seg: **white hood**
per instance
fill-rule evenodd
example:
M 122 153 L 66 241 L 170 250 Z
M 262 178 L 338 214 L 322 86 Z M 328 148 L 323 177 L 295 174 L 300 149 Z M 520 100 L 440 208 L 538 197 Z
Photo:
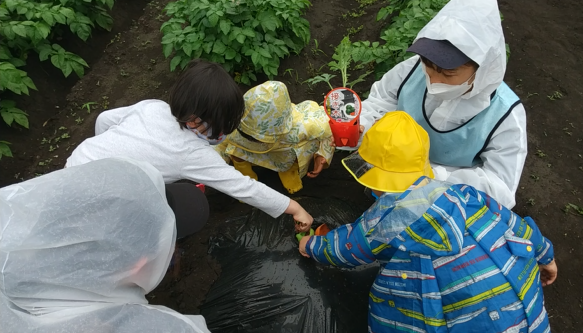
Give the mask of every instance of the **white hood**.
M 497 0 L 451 0 L 419 33 L 415 39 L 426 38 L 438 40 L 447 40 L 479 65 L 472 91 L 459 98 L 453 106 L 458 105 L 460 99 L 472 99 L 472 106 L 483 109 L 489 105 L 491 94 L 496 90 L 503 80 L 506 68 L 506 52 L 505 43 Z
M 166 200 L 162 176 L 156 169 L 145 163 L 116 159 L 105 159 L 51 173 L 25 182 L 0 189 L 0 321 L 3 332 L 127 332 L 166 331 L 170 326 L 181 332 L 197 332 L 195 328 L 178 314 L 161 307 L 148 306 L 145 295 L 158 285 L 167 270 L 173 251 L 176 236 L 174 215 Z

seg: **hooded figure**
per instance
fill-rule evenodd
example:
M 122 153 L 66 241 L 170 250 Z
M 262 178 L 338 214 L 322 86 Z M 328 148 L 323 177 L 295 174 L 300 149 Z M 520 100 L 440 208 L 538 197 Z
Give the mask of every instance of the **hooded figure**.
M 291 102 L 287 88 L 284 83 L 276 81 L 268 81 L 249 90 L 244 96 L 246 110 L 238 129 L 231 133 L 224 142 L 215 148 L 227 162 L 232 161 L 235 168 L 245 175 L 257 180 L 257 175 L 252 169 L 252 164 L 278 172 L 283 185 L 290 194 L 298 191 L 303 187 L 301 178 L 308 174 L 309 177 L 316 177 L 322 169 L 330 165 L 333 155 L 334 149 L 332 145 L 333 139 L 328 118 L 322 107 L 312 101 L 305 101 L 296 105 Z M 314 158 L 314 170 L 308 173 L 308 167 Z
M 350 268 L 379 260 L 381 267 L 369 294 L 369 332 L 386 333 L 408 332 L 447 333 L 485 332 L 546 333 L 550 331 L 547 313 L 544 307 L 542 286 L 554 283 L 558 267 L 554 264 L 552 243 L 543 236 L 534 221 L 529 217 L 522 218 L 482 192 L 470 186 L 433 180 L 428 161 L 430 147 L 428 134 L 407 113 L 398 111 L 386 114 L 366 134 L 358 151 L 341 161 L 356 180 L 375 191 L 379 198 L 356 222 L 339 227 L 322 236 L 307 236 L 300 239 L 299 249 L 302 254 L 324 264 Z
M 506 68 L 506 50 L 499 12 L 496 0 L 451 0 L 419 33 L 409 50 L 418 54 L 398 64 L 373 85 L 369 97 L 362 104 L 361 123 L 367 130 L 387 111 L 403 110 L 412 116 L 428 133 L 431 140 L 430 159 L 436 179 L 456 183 L 465 183 L 487 193 L 509 208 L 515 205 L 515 195 L 527 153 L 526 124 L 525 110 L 519 99 L 503 81 Z
M 45 333 L 60 332 L 117 333 L 128 332 L 180 332 L 203 333 L 208 332 L 203 316 L 185 316 L 162 306 L 148 305 L 145 295 L 156 287 L 165 275 L 173 253 L 176 238 L 175 217 L 166 200 L 164 182 L 160 172 L 149 164 L 117 159 L 104 159 L 58 171 L 17 184 L 0 189 L 0 331 L 8 333 L 33 332 Z

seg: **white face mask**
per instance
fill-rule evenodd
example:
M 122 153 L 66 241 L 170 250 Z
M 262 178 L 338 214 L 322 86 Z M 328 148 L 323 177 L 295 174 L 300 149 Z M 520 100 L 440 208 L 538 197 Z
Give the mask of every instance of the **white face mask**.
M 425 65 L 422 62 L 422 68 L 426 78 L 426 84 L 428 91 L 428 93 L 434 96 L 443 100 L 452 100 L 462 96 L 464 94 L 472 87 L 469 83 L 471 79 L 476 73 L 472 74 L 465 82 L 459 85 L 452 85 L 441 83 L 430 83 L 430 78 L 427 73 Z
M 205 134 L 199 132 L 197 128 L 191 128 L 191 127 L 187 125 L 187 128 L 191 130 L 193 132 L 200 138 L 209 142 L 210 145 L 217 145 L 221 143 L 226 137 L 226 135 L 222 134 L 217 138 L 219 139 L 211 139 L 208 137 L 212 136 L 212 129 L 208 127 L 208 125 L 205 121 L 201 124 L 207 129 Z

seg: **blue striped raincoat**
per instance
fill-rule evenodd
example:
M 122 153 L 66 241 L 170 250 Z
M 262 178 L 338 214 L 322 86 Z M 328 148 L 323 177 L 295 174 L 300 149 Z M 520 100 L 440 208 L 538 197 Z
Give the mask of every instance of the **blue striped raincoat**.
M 330 231 L 327 235 L 311 237 L 306 246 L 307 253 L 318 262 L 343 267 L 352 267 L 380 260 L 381 268 L 369 294 L 369 332 L 524 332 L 537 333 L 550 331 L 537 264 L 549 264 L 553 258 L 553 246 L 541 233 L 532 218 L 522 218 L 499 204 L 492 198 L 470 186 L 457 185 L 421 178 L 402 194 L 385 194 L 355 222 Z

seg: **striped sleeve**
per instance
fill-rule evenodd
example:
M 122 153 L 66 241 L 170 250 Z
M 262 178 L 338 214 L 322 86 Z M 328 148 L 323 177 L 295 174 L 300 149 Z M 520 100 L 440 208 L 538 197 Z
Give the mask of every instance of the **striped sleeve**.
M 370 263 L 376 260 L 362 231 L 362 227 L 358 221 L 352 224 L 344 225 L 329 232 L 323 236 L 312 236 L 306 245 L 306 253 L 310 255 L 315 260 L 323 264 L 349 268 Z
M 535 250 L 535 256 L 538 263 L 544 265 L 549 264 L 554 258 L 554 252 L 553 245 L 550 240 L 543 236 L 539 228 L 531 217 L 522 218 L 518 215 L 500 204 L 483 192 L 479 192 L 485 198 L 485 202 L 490 210 L 495 213 L 500 214 L 506 222 L 514 234 L 514 236 L 526 239 L 533 243 Z

